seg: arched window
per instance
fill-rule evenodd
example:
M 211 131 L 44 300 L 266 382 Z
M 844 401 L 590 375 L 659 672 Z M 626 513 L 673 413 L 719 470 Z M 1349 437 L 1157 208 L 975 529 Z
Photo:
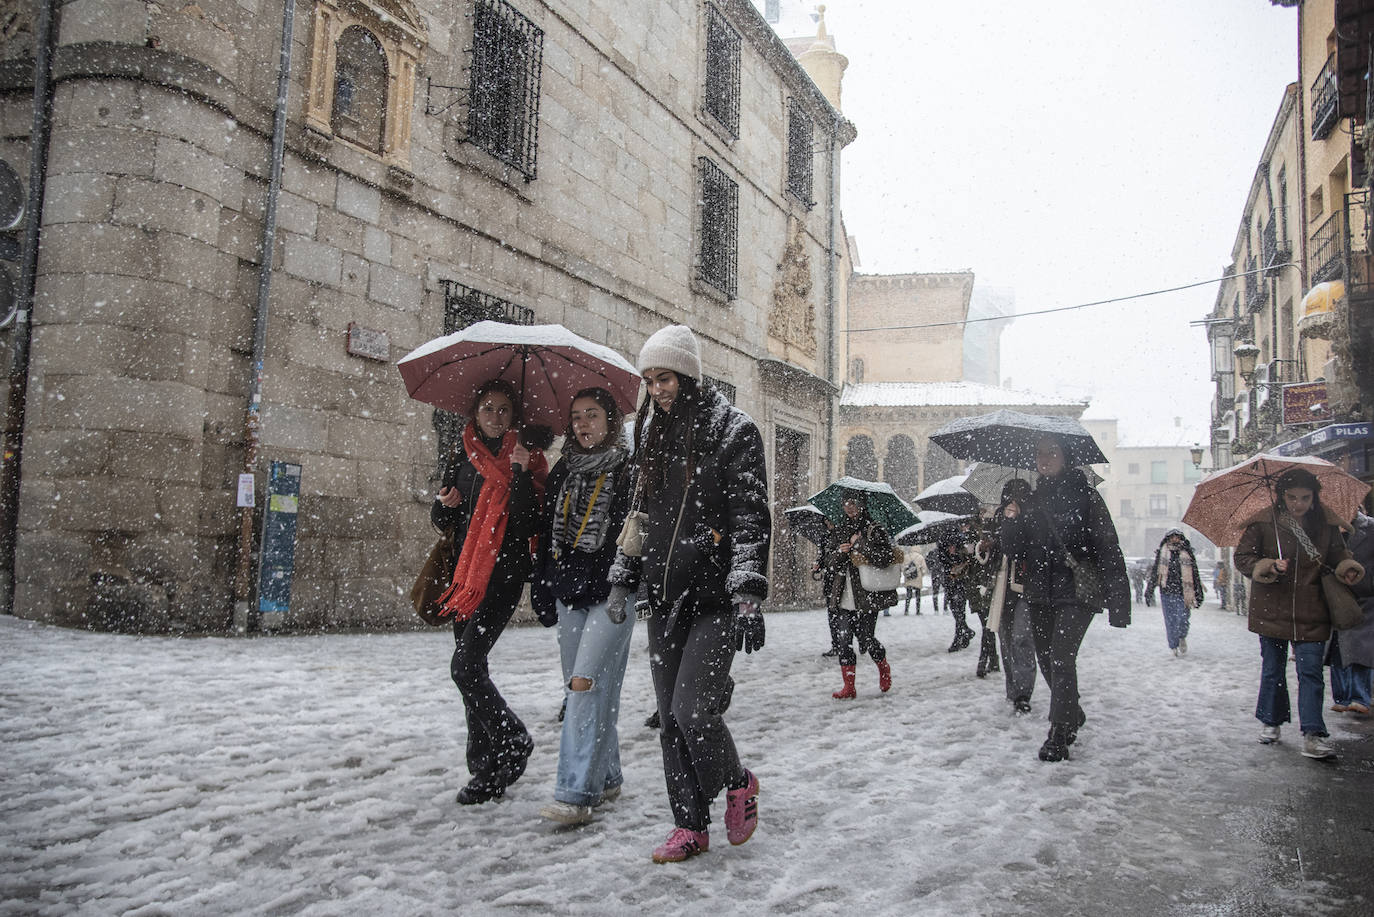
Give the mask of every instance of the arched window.
M 379 41 L 366 29 L 355 25 L 346 29 L 336 43 L 335 74 L 331 126 L 335 135 L 377 153 L 381 153 L 385 126 L 388 71 L 386 54 Z
M 928 445 L 922 488 L 927 487 L 938 481 L 961 473 L 963 469 L 961 464 L 942 448 L 931 441 Z
M 884 481 L 894 488 L 899 496 L 909 501 L 919 492 L 918 484 L 919 476 L 914 442 L 909 436 L 898 434 L 889 439 L 883 466 Z
M 875 482 L 878 478 L 878 463 L 873 440 L 864 434 L 849 438 L 843 471 L 845 475 Z

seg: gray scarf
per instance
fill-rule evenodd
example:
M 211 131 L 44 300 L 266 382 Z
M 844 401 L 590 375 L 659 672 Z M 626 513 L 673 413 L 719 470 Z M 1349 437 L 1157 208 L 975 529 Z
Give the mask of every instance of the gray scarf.
M 617 470 L 629 455 L 624 447 L 617 445 L 601 451 L 589 453 L 568 452 L 562 457 L 570 470 L 560 489 L 553 508 L 552 549 L 556 558 L 565 550 L 576 550 L 591 553 L 598 551 L 604 545 L 609 529 L 610 508 L 614 497 Z

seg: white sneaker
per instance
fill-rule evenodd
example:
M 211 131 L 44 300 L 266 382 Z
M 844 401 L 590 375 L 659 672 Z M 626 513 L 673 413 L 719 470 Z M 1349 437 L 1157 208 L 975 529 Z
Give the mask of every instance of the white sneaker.
M 565 825 L 580 825 L 589 823 L 593 820 L 592 807 L 569 804 L 560 801 L 556 801 L 541 808 L 539 814 L 546 819 Z
M 1171 650 L 1173 656 L 1177 658 L 1181 655 L 1180 649 L 1176 647 Z
M 1187 649 L 1186 638 L 1180 638 L 1178 648 L 1178 655 L 1181 656 L 1186 655 Z
M 615 801 L 621 794 L 622 785 L 618 785 L 604 790 L 600 799 L 595 805 L 599 806 L 603 804 Z
M 1280 737 L 1280 726 L 1276 725 L 1272 726 L 1265 725 L 1262 729 L 1259 738 L 1259 742 L 1263 744 L 1270 744 L 1278 742 Z
M 1307 757 L 1315 759 L 1326 759 L 1335 757 L 1336 753 L 1333 747 L 1327 742 L 1325 737 L 1314 734 L 1305 734 L 1302 754 Z

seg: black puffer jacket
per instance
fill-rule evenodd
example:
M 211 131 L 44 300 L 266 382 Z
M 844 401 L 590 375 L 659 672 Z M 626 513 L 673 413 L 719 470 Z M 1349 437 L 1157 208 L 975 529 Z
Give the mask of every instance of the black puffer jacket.
M 689 598 L 698 606 L 717 607 L 728 604 L 735 596 L 767 597 L 768 589 L 767 570 L 771 531 L 763 439 L 754 421 L 713 389 L 703 386 L 692 432 L 691 478 L 688 484 L 687 421 L 684 414 L 676 417 L 667 439 L 670 451 L 666 486 L 642 499 L 642 508 L 648 515 L 643 556 L 635 559 L 618 552 L 609 576 L 611 583 L 637 589 L 642 578 L 652 607 L 677 610 Z
M 1002 549 L 1024 572 L 1025 599 L 1032 604 L 1060 606 L 1077 603 L 1072 572 L 1064 551 L 1079 559 L 1095 563 L 1104 584 L 1103 606 L 1107 608 L 1112 626 L 1127 626 L 1130 621 L 1131 589 L 1118 537 L 1104 500 L 1079 469 L 1073 468 L 1056 477 L 1042 477 L 1036 487 L 1034 503 L 1013 520 L 1003 520 L 1000 526 Z
M 628 511 L 630 498 L 630 461 L 622 461 L 607 478 L 614 478 L 606 538 L 600 549 L 594 552 L 567 550 L 555 558 L 551 546 L 555 505 L 569 471 L 567 460 L 560 460 L 549 475 L 546 487 L 546 504 L 531 590 L 531 602 L 541 621 L 547 624 L 556 622 L 555 598 L 570 608 L 584 608 L 604 600 L 612 589 L 606 575 L 615 558 L 616 542 Z
M 541 505 L 530 471 L 524 468 L 515 473 L 512 480 L 508 507 L 509 517 L 493 575 L 508 581 L 528 578 L 533 565 L 528 540 L 538 532 Z M 456 545 L 461 550 L 484 480 L 469 460 L 465 452 L 461 452 L 443 473 L 441 487 L 457 487 L 463 498 L 458 507 L 446 508 L 436 497 L 431 508 L 431 520 L 434 526 L 442 531 L 454 531 Z M 500 448 L 498 442 L 486 444 L 496 452 Z

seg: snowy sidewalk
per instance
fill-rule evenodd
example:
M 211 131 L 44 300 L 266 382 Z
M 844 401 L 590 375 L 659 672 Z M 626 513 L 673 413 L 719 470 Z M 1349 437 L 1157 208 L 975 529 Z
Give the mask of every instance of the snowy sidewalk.
M 1080 682 L 1089 719 L 1068 763 L 1038 762 L 1047 698 L 1041 682 L 1030 718 L 1011 717 L 999 674 L 974 679 L 975 649 L 948 655 L 951 618 L 922 615 L 879 619 L 894 673 L 894 690 L 882 697 L 872 663 L 860 660 L 858 701 L 833 702 L 839 668 L 819 655 L 828 639 L 822 611 L 769 615 L 766 650 L 735 662 L 737 688 L 729 718 L 744 761 L 761 777 L 760 828 L 749 844 L 732 849 L 719 829 L 710 852 L 683 865 L 654 866 L 648 854 L 670 828 L 656 734 L 641 725 L 652 709 L 643 628 L 636 629 L 620 720 L 626 792 L 584 829 L 558 829 L 537 816 L 553 790 L 560 691 L 554 631 L 527 627 L 504 634 L 491 660 L 492 676 L 533 733 L 537 747 L 525 776 L 501 802 L 463 809 L 452 798 L 466 779 L 461 703 L 448 677 L 449 632 L 235 639 L 138 638 L 59 630 L 0 616 L 0 914 L 315 915 L 746 913 L 879 914 L 1345 914 L 1374 912 L 1374 901 L 1350 893 L 1368 885 L 1374 766 L 1369 724 L 1327 712 L 1341 761 L 1321 764 L 1300 757 L 1294 723 L 1276 748 L 1257 744 L 1258 645 L 1241 618 L 1210 604 L 1196 613 L 1186 659 L 1168 654 L 1159 608 L 1136 608 L 1136 625 L 1124 632 L 1095 621 L 1081 653 Z

